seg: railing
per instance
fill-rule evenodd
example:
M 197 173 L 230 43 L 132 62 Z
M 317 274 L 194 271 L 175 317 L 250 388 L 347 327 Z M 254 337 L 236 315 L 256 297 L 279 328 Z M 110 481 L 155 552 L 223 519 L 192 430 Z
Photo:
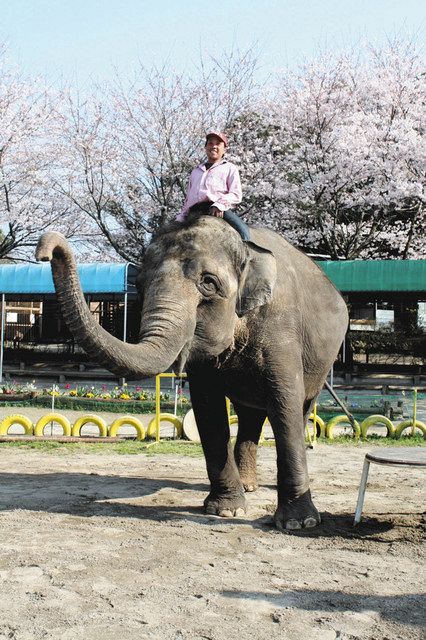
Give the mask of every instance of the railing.
M 44 437 L 45 428 L 51 424 L 51 434 L 53 434 L 53 425 L 57 424 L 62 430 L 62 438 L 70 438 L 87 437 L 81 435 L 81 428 L 88 424 L 94 425 L 99 432 L 99 438 L 116 438 L 120 428 L 126 425 L 134 428 L 136 432 L 136 440 L 143 440 L 147 437 L 154 438 L 157 443 L 161 438 L 161 422 L 167 422 L 173 425 L 176 436 L 181 439 L 184 435 L 183 420 L 176 415 L 176 403 L 174 414 L 166 413 L 161 413 L 161 378 L 185 378 L 185 374 L 178 376 L 172 373 L 164 373 L 156 376 L 156 407 L 155 416 L 151 418 L 146 428 L 140 419 L 130 415 L 122 416 L 116 419 L 108 426 L 102 417 L 92 414 L 80 416 L 72 426 L 68 419 L 59 413 L 55 413 L 54 402 L 56 398 L 53 394 L 51 411 L 43 416 L 34 424 L 29 417 L 21 414 L 14 414 L 7 416 L 0 421 L 0 437 L 13 437 L 8 435 L 12 426 L 17 425 L 24 427 L 24 437 Z M 360 423 L 354 418 L 351 422 L 347 415 L 342 414 L 332 417 L 327 423 L 318 415 L 316 403 L 306 426 L 306 440 L 312 446 L 318 438 L 334 439 L 336 427 L 346 427 L 350 429 L 355 439 L 366 439 L 370 429 L 374 427 L 385 427 L 388 437 L 399 439 L 407 429 L 411 437 L 419 430 L 426 440 L 426 425 L 417 419 L 417 389 L 413 393 L 413 414 L 411 418 L 404 420 L 397 424 L 387 417 L 379 414 L 374 414 L 367 417 Z M 230 425 L 238 424 L 238 417 L 231 414 L 231 403 L 227 398 L 227 407 Z M 264 426 L 269 424 L 266 419 Z M 263 440 L 263 427 L 261 438 Z

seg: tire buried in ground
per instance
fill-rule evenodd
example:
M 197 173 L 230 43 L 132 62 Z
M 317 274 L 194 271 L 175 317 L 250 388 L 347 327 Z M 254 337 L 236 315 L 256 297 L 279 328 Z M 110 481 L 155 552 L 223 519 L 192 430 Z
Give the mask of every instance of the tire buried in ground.
M 8 434 L 9 429 L 12 425 L 17 424 L 24 427 L 24 432 L 26 436 L 33 436 L 34 426 L 31 420 L 27 417 L 23 415 L 19 414 L 14 414 L 4 418 L 0 423 L 0 436 Z
M 138 418 L 131 416 L 122 416 L 114 421 L 109 428 L 108 433 L 109 437 L 116 437 L 118 430 L 121 426 L 126 425 L 133 426 L 136 430 L 136 440 L 144 440 L 146 436 L 145 428 L 142 423 Z
M 103 418 L 96 415 L 85 415 L 76 420 L 73 426 L 71 435 L 75 437 L 76 436 L 80 436 L 82 427 L 87 424 L 93 424 L 97 426 L 99 430 L 99 435 L 106 438 L 108 429 L 106 423 Z
M 58 424 L 62 427 L 64 436 L 71 436 L 71 425 L 69 420 L 63 415 L 54 413 L 50 413 L 43 416 L 38 420 L 36 425 L 34 429 L 34 435 L 41 438 L 44 434 L 44 429 L 48 423 L 54 422 Z

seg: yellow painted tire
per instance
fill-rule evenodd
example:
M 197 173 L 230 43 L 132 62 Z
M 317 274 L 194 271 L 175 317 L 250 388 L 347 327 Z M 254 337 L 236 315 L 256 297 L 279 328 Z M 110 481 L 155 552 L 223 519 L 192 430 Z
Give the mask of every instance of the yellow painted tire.
M 259 443 L 261 443 L 265 442 L 264 432 L 265 426 L 271 426 L 269 421 L 268 417 L 266 417 L 262 425 L 261 431 L 259 439 Z
M 236 414 L 232 415 L 229 415 L 228 413 L 229 419 L 228 417 L 229 423 L 229 427 L 234 426 L 232 425 L 237 425 L 238 428 L 238 417 Z M 231 434 L 231 436 L 230 438 L 232 443 L 235 443 L 237 436 Z
M 395 427 L 392 421 L 388 417 L 381 415 L 377 414 L 366 417 L 361 424 L 361 435 L 364 440 L 367 436 L 367 432 L 369 428 L 377 424 L 384 425 L 387 430 L 387 437 L 393 438 L 395 434 Z
M 317 434 L 318 437 L 318 425 L 320 429 L 319 437 L 325 437 L 326 433 L 326 425 L 323 419 L 317 414 L 315 419 L 315 417 L 313 413 L 311 413 L 308 420 L 307 428 L 309 428 L 309 422 L 310 422 L 314 423 L 314 419 L 316 420 L 317 426 L 316 428 Z
M 327 423 L 326 428 L 326 437 L 329 439 L 333 439 L 334 437 L 333 433 L 334 429 L 337 425 L 344 424 L 351 426 L 348 417 L 343 414 L 334 417 Z M 355 429 L 354 434 L 355 438 L 359 438 L 361 432 L 359 423 L 354 419 L 354 423 Z
M 60 414 L 51 413 L 43 416 L 39 419 L 34 429 L 34 435 L 38 437 L 42 437 L 44 433 L 44 429 L 47 424 L 53 421 L 57 423 L 62 427 L 64 436 L 71 436 L 71 425 L 68 419 L 64 416 Z
M 172 414 L 166 413 L 160 413 L 160 430 L 161 428 L 161 422 L 166 421 L 172 423 L 176 429 L 177 437 L 180 439 L 183 435 L 183 425 L 182 420 L 178 417 Z M 156 437 L 156 419 L 155 417 L 149 422 L 146 434 L 148 437 Z
M 402 422 L 396 427 L 395 432 L 394 438 L 399 439 L 406 428 L 413 428 L 413 420 L 409 419 Z M 420 430 L 423 434 L 423 438 L 426 439 L 426 426 L 423 422 L 416 420 L 415 423 L 415 427 Z
M 116 419 L 110 426 L 107 434 L 111 437 L 116 437 L 119 428 L 124 425 L 134 426 L 136 430 L 136 440 L 144 440 L 146 436 L 144 427 L 141 421 L 137 418 L 133 416 L 123 416 Z
M 6 417 L 0 422 L 0 436 L 7 435 L 9 428 L 14 424 L 18 424 L 24 427 L 24 431 L 25 435 L 33 435 L 33 431 L 34 427 L 33 424 L 29 418 L 23 415 L 18 414 L 14 414 Z
M 97 426 L 99 430 L 99 434 L 102 438 L 107 436 L 107 427 L 106 423 L 103 418 L 96 415 L 86 415 L 77 419 L 73 425 L 71 434 L 73 437 L 77 437 L 81 435 L 81 430 L 84 425 L 89 423 L 93 424 Z

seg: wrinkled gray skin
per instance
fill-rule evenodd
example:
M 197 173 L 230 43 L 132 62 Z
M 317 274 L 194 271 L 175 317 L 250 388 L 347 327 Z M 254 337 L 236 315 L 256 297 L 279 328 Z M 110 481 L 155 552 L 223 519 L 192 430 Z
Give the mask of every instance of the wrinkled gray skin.
M 256 490 L 256 450 L 264 418 L 268 416 L 276 439 L 278 475 L 278 504 L 274 520 L 279 529 L 295 529 L 314 526 L 320 522 L 320 516 L 311 500 L 304 440 L 304 427 L 315 398 L 320 391 L 344 337 L 348 321 L 346 306 L 340 294 L 312 261 L 271 230 L 251 228 L 252 243 L 244 244 L 238 234 L 223 220 L 202 215 L 183 224 L 173 224 L 154 239 L 147 251 L 141 284 L 143 295 L 142 316 L 139 345 L 126 344 L 106 332 L 91 317 L 81 291 L 73 255 L 65 239 L 57 233 L 47 233 L 38 241 L 37 260 L 50 260 L 56 289 L 65 320 L 77 340 L 92 358 L 116 374 L 132 378 L 150 377 L 173 366 L 176 372 L 187 370 L 192 402 L 206 460 L 211 490 L 204 503 L 207 513 L 230 517 L 242 515 L 247 507 L 244 492 Z M 238 435 L 234 451 L 230 442 L 225 396 L 231 399 L 238 415 Z

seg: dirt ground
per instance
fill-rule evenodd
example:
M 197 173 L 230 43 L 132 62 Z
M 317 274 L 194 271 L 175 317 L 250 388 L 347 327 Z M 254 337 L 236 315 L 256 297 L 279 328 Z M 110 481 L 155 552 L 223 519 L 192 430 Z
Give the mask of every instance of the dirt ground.
M 354 530 L 352 522 L 364 454 L 372 446 L 318 445 L 308 453 L 313 495 L 324 521 L 318 529 L 292 534 L 279 533 L 270 523 L 275 503 L 275 449 L 263 447 L 259 455 L 260 490 L 248 496 L 249 510 L 245 519 L 223 519 L 203 514 L 201 505 L 208 488 L 203 458 L 185 457 L 44 452 L 0 447 L 0 638 L 18 640 L 59 639 L 63 640 L 210 639 L 266 640 L 274 637 L 291 640 L 418 639 L 423 638 L 425 566 L 424 529 L 424 470 L 392 469 L 371 465 L 362 523 Z

